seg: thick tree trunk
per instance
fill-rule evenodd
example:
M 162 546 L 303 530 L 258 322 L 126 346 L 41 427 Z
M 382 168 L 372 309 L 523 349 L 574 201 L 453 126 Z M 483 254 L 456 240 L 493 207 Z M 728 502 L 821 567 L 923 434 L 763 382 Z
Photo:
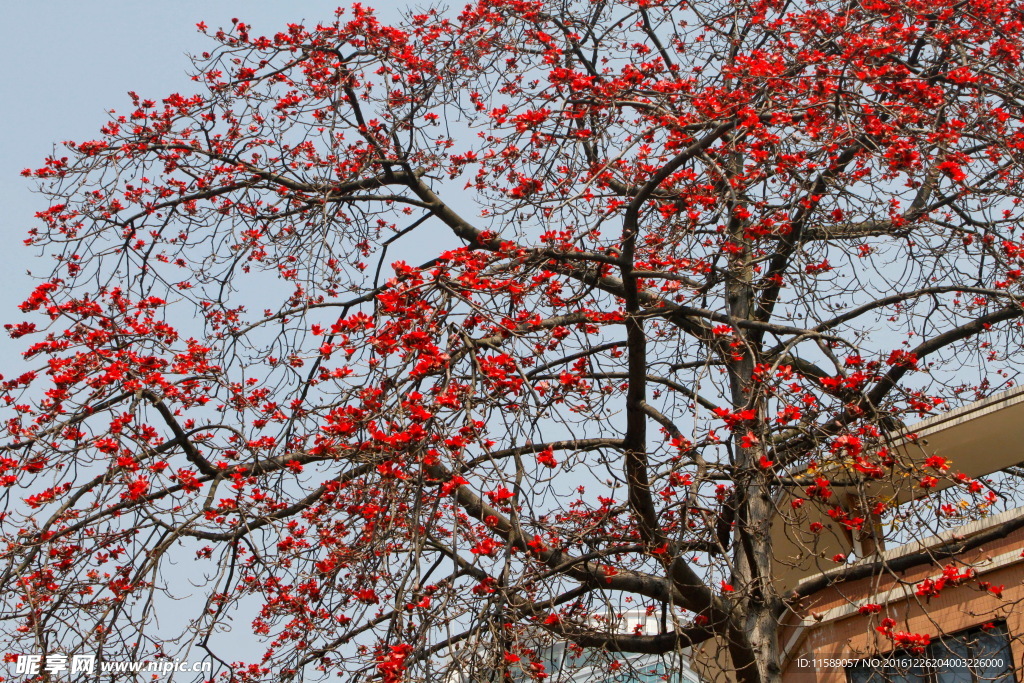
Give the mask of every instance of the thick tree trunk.
M 759 465 L 766 446 L 757 438 L 767 432 L 763 430 L 766 408 L 753 373 L 761 350 L 739 326 L 734 326 L 733 340 L 727 347 L 723 345 L 720 351 L 729 368 L 733 409 L 753 409 L 756 417 L 751 423 L 752 440 L 744 441 L 747 430 L 736 430 L 733 435 L 734 458 L 737 475 L 735 479 L 735 523 L 733 533 L 733 583 L 740 606 L 737 617 L 743 637 L 730 637 L 730 649 L 737 680 L 743 683 L 775 683 L 781 680 L 777 609 L 780 601 L 772 580 L 772 542 L 770 532 L 774 509 L 769 486 L 771 473 Z M 726 285 L 726 298 L 730 316 L 737 321 L 753 319 L 755 306 L 751 249 L 742 238 L 743 222 L 733 218 L 728 230 L 736 243 L 744 245 L 730 260 Z M 743 161 L 734 157 L 734 171 L 740 172 Z

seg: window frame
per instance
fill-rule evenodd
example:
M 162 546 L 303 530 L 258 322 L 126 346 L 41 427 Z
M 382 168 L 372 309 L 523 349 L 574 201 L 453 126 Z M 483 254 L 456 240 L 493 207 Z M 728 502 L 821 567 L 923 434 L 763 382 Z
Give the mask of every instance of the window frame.
M 1006 652 L 1008 659 L 1007 668 L 993 677 L 981 678 L 979 673 L 973 666 L 968 669 L 972 683 L 1018 683 L 1014 665 L 1009 630 L 1004 620 L 996 620 L 964 629 L 944 636 L 931 642 L 923 653 L 915 653 L 910 650 L 894 650 L 878 657 L 886 660 L 901 659 L 942 659 L 960 656 L 970 659 L 979 658 L 977 636 L 981 635 L 990 636 L 994 633 L 1002 637 L 996 652 Z M 867 659 L 845 668 L 847 683 L 894 683 L 898 681 L 919 680 L 925 683 L 944 683 L 939 677 L 942 672 L 930 666 L 916 666 L 905 672 L 893 672 L 887 667 L 881 671 L 863 666 Z M 952 648 L 944 644 L 961 641 L 966 655 L 955 654 Z M 868 670 L 867 678 L 855 677 L 856 672 Z M 909 678 L 908 673 L 920 677 L 916 679 Z

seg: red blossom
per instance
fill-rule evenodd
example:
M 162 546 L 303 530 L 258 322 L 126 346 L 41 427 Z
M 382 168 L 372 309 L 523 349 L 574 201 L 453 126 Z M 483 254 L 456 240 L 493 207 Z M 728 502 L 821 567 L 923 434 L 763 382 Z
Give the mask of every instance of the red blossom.
M 552 448 L 548 448 L 537 454 L 537 462 L 549 468 L 555 468 L 559 463 L 555 460 Z

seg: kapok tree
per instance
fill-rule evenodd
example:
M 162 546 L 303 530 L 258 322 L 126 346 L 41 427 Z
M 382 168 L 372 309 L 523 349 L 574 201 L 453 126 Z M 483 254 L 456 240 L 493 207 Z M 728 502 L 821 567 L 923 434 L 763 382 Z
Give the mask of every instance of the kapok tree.
M 887 501 L 870 493 L 881 482 L 915 491 L 953 485 L 983 510 L 993 494 L 940 459 L 889 447 L 902 425 L 1010 385 L 1021 356 L 1021 201 L 1024 170 L 1023 6 L 1018 1 L 876 0 L 869 2 L 480 0 L 455 15 L 429 10 L 388 27 L 359 5 L 314 28 L 295 25 L 263 38 L 239 20 L 194 62 L 197 93 L 143 99 L 112 115 L 96 140 L 73 143 L 27 174 L 50 200 L 26 242 L 54 265 L 7 329 L 29 341 L 24 368 L 3 384 L 8 439 L 2 458 L 4 631 L 15 652 L 95 654 L 108 661 L 207 656 L 225 680 L 499 680 L 566 676 L 573 666 L 622 667 L 631 653 L 664 654 L 715 641 L 737 681 L 780 680 L 779 621 L 795 606 L 786 571 L 822 572 L 844 559 L 820 556 L 827 539 L 882 534 Z M 886 569 L 869 559 L 826 577 L 832 583 Z M 644 609 L 656 627 L 622 630 L 619 614 Z M 556 672 L 544 655 L 551 643 L 567 643 L 570 655 Z M 800 552 L 783 556 L 776 546 L 783 536 Z

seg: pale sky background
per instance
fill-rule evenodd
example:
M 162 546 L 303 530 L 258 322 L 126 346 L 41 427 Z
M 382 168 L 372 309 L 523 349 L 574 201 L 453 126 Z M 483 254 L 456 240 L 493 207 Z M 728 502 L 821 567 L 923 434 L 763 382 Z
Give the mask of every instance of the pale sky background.
M 211 30 L 229 26 L 233 16 L 253 25 L 252 34 L 273 34 L 289 23 L 314 24 L 331 20 L 337 7 L 351 2 L 308 0 L 293 3 L 270 0 L 176 0 L 156 3 L 120 0 L 0 0 L 3 21 L 0 56 L 0 177 L 0 325 L 24 319 L 16 307 L 34 286 L 26 271 L 46 274 L 51 262 L 37 258 L 36 253 L 22 245 L 36 212 L 46 208 L 44 198 L 32 192 L 34 181 L 20 177 L 21 168 L 38 167 L 57 142 L 96 139 L 110 109 L 128 109 L 127 91 L 134 90 L 144 97 L 158 100 L 173 92 L 192 93 L 196 87 L 186 74 L 191 65 L 186 55 L 211 49 L 216 43 L 197 32 L 196 23 L 204 20 Z M 24 371 L 17 354 L 25 344 L 12 343 L 0 329 L 0 374 L 8 376 Z M 366 0 L 362 5 L 377 8 L 382 19 L 395 20 L 399 9 L 413 3 L 384 0 Z

